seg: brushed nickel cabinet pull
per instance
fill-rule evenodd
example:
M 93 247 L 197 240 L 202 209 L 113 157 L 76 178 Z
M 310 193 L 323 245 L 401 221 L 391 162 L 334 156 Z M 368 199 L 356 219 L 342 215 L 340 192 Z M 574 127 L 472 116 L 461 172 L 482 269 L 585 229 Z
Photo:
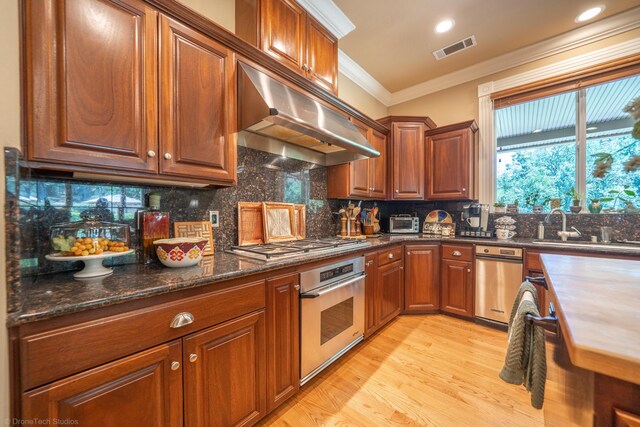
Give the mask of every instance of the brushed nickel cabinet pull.
M 471 273 L 471 269 L 467 269 L 467 272 L 470 273 Z
M 294 288 L 297 290 L 301 289 L 300 288 L 300 286 L 301 285 L 298 284 L 294 285 Z
M 388 259 L 393 259 L 394 257 L 393 253 L 389 253 L 388 255 Z
M 460 251 L 455 250 L 452 252 L 452 256 L 460 257 L 462 255 Z
M 152 158 L 156 156 L 156 155 L 155 151 L 151 150 L 149 150 L 147 154 L 149 155 L 147 156 Z
M 169 153 L 165 153 L 164 156 L 165 159 L 168 160 L 172 159 L 172 155 Z
M 180 367 L 180 363 L 177 361 L 173 361 L 171 364 L 171 370 L 178 370 Z
M 181 312 L 174 317 L 170 324 L 170 327 L 176 329 L 174 328 L 179 328 L 190 324 L 194 322 L 194 318 L 192 314 L 188 312 Z
M 193 353 L 189 355 L 189 361 L 193 363 L 198 359 L 198 358 L 197 354 Z

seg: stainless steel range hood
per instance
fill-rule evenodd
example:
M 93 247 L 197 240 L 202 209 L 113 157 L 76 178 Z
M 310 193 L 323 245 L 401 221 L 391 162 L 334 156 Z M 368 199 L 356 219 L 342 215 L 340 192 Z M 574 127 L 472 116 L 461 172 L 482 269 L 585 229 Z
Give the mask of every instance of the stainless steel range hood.
M 347 118 L 325 106 L 319 102 L 252 67 L 239 61 L 238 73 L 238 144 L 259 150 L 328 166 L 361 159 L 381 156 Z

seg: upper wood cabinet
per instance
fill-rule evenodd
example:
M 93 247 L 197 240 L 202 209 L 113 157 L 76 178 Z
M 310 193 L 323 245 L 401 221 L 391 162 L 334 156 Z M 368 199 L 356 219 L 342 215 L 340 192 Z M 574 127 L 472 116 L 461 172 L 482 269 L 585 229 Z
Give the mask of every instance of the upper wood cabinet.
M 390 129 L 390 148 L 388 166 L 390 180 L 388 198 L 392 200 L 424 200 L 425 194 L 425 151 L 424 132 L 436 125 L 427 117 L 408 117 L 390 116 L 378 121 Z
M 440 249 L 438 244 L 434 245 L 405 245 L 405 267 L 404 284 L 405 288 L 404 309 L 404 313 L 421 313 L 438 311 L 440 306 L 439 261 L 439 253 Z
M 337 95 L 338 61 L 338 43 L 336 37 L 314 19 L 294 0 L 236 0 L 236 34 L 241 38 L 254 45 L 289 67 L 303 75 L 324 89 Z
M 268 279 L 266 285 L 267 368 L 267 411 L 271 411 L 298 391 L 300 385 L 299 302 L 299 273 L 294 273 Z
M 387 144 L 386 136 L 374 129 L 370 128 L 359 122 L 352 119 L 352 123 L 381 155 L 377 158 L 363 159 L 329 167 L 327 175 L 327 198 L 347 198 L 356 197 L 382 200 L 386 198 Z
M 141 0 L 43 0 L 22 2 L 24 17 L 24 59 L 26 114 L 25 156 L 32 166 L 52 169 L 159 178 L 224 185 L 234 184 L 236 179 L 235 136 L 235 57 L 233 53 L 207 37 L 163 16 Z
M 442 200 L 475 199 L 477 194 L 478 146 L 478 127 L 475 121 L 468 121 L 426 131 L 427 157 L 427 173 L 426 186 L 427 190 L 426 199 L 431 200 Z
M 235 109 L 235 55 L 223 46 L 202 34 L 162 15 L 160 21 L 161 49 L 160 53 L 161 79 L 160 104 L 160 169 L 163 174 L 191 177 L 195 176 L 214 181 L 234 181 L 236 174 L 236 143 L 229 141 L 235 137 L 236 124 Z

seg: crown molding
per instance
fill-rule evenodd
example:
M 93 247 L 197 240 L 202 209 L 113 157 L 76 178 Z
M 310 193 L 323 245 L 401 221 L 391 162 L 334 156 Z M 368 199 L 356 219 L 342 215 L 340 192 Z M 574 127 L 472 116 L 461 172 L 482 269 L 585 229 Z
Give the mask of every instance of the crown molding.
M 297 0 L 298 3 L 309 13 L 335 36 L 339 39 L 341 39 L 356 28 L 353 23 L 332 0 Z
M 601 20 L 538 43 L 500 56 L 396 92 L 390 93 L 369 74 L 343 52 L 339 50 L 339 70 L 381 102 L 387 107 L 398 104 L 502 71 L 593 43 L 640 27 L 640 6 L 627 11 Z M 592 63 L 597 62 L 597 57 L 585 58 Z
M 339 72 L 347 77 L 379 101 L 386 106 L 390 106 L 392 94 L 387 89 L 368 73 L 358 64 L 340 49 L 338 49 L 338 56 Z

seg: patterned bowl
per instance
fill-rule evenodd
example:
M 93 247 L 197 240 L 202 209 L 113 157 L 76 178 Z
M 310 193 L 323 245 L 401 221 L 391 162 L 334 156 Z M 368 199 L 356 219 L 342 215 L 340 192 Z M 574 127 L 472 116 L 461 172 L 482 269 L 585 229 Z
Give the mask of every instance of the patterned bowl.
M 156 253 L 162 264 L 168 267 L 187 267 L 195 265 L 202 259 L 204 249 L 208 240 L 197 237 L 191 238 L 185 237 L 177 238 L 157 240 L 153 242 L 156 247 Z

